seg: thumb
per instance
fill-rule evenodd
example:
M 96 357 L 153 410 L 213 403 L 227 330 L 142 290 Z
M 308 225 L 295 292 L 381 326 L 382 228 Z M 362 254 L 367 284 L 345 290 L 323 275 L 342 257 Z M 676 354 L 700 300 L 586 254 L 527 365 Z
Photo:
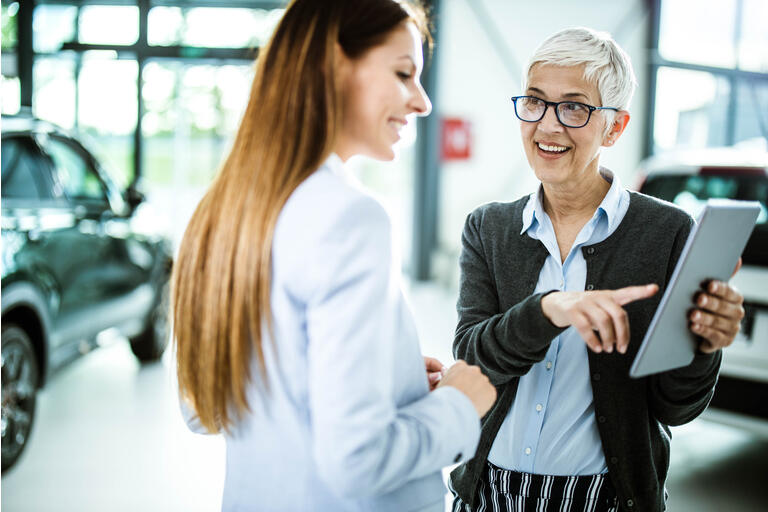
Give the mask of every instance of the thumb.
M 647 284 L 649 285 L 632 286 L 619 289 L 614 291 L 612 296 L 615 302 L 622 306 L 634 301 L 650 297 L 657 293 L 659 288 L 657 284 Z

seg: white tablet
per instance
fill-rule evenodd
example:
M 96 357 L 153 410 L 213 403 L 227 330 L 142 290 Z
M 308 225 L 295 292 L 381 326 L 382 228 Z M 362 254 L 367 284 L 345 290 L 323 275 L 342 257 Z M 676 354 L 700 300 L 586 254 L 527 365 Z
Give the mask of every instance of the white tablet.
M 710 280 L 728 281 L 753 229 L 760 210 L 759 202 L 709 199 L 696 225 L 690 233 L 667 287 L 630 369 L 630 377 L 638 377 L 686 366 L 693 360 L 698 341 L 689 328 L 688 312 L 694 307 L 693 298 L 701 288 L 701 284 Z

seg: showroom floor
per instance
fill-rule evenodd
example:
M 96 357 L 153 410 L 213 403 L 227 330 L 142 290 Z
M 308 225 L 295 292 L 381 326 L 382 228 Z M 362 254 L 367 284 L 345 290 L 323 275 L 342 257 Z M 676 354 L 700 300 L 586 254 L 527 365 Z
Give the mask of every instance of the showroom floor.
M 39 397 L 35 426 L 27 449 L 16 467 L 2 477 L 2 512 L 38 511 L 43 512 L 71 511 L 84 512 L 215 511 L 219 508 L 223 478 L 223 439 L 190 434 L 181 420 L 170 370 L 173 363 L 168 352 L 161 363 L 140 367 L 124 342 L 118 341 L 72 364 L 54 377 Z M 698 419 L 689 425 L 673 430 L 672 466 L 668 486 L 670 493 L 669 510 L 676 512 L 762 512 L 768 499 L 768 441 L 738 430 Z M 449 362 L 454 319 L 454 295 L 434 285 L 420 285 L 409 291 L 423 341 L 424 353 Z

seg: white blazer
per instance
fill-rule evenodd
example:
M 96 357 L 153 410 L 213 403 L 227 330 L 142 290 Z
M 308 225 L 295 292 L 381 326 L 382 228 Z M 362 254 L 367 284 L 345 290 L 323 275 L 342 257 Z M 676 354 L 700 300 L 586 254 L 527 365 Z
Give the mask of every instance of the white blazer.
M 444 387 L 430 393 L 413 319 L 401 293 L 399 261 L 392 249 L 390 220 L 383 207 L 348 176 L 339 157 L 333 154 L 319 169 L 296 189 L 279 215 L 273 242 L 272 311 L 275 337 L 263 344 L 270 394 L 259 391 L 264 384 L 252 385 L 248 393 L 252 412 L 226 440 L 227 455 L 223 511 L 377 511 L 442 510 L 445 491 L 440 471 L 445 466 L 473 457 L 480 434 L 480 423 L 470 399 L 453 387 Z M 255 384 L 259 382 L 255 361 L 251 367 Z M 195 428 L 195 418 L 187 411 L 188 424 Z

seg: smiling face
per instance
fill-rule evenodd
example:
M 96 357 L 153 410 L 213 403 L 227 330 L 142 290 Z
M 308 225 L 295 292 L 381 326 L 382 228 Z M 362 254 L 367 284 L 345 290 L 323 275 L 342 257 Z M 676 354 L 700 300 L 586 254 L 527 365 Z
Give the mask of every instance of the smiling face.
M 421 39 L 417 28 L 410 22 L 404 22 L 391 32 L 384 42 L 368 51 L 362 57 L 353 60 L 341 55 L 340 71 L 344 103 L 344 113 L 335 151 L 344 161 L 354 155 L 364 155 L 383 160 L 392 160 L 395 155 L 393 146 L 400 138 L 400 130 L 417 115 L 427 115 L 431 109 L 431 105 L 419 81 L 423 63 Z
M 606 118 L 598 111 L 593 112 L 587 125 L 580 128 L 567 128 L 557 120 L 554 109 L 551 105 L 539 122 L 520 122 L 522 140 L 527 158 L 538 179 L 543 183 L 553 185 L 566 185 L 571 182 L 577 182 L 588 176 L 597 176 L 599 147 L 613 145 L 623 130 L 630 115 L 625 111 L 619 111 L 616 115 L 614 124 L 608 134 L 605 133 Z M 582 66 L 566 67 L 543 64 L 537 64 L 531 70 L 525 94 L 553 102 L 574 101 L 594 106 L 602 106 L 597 86 L 584 78 Z

